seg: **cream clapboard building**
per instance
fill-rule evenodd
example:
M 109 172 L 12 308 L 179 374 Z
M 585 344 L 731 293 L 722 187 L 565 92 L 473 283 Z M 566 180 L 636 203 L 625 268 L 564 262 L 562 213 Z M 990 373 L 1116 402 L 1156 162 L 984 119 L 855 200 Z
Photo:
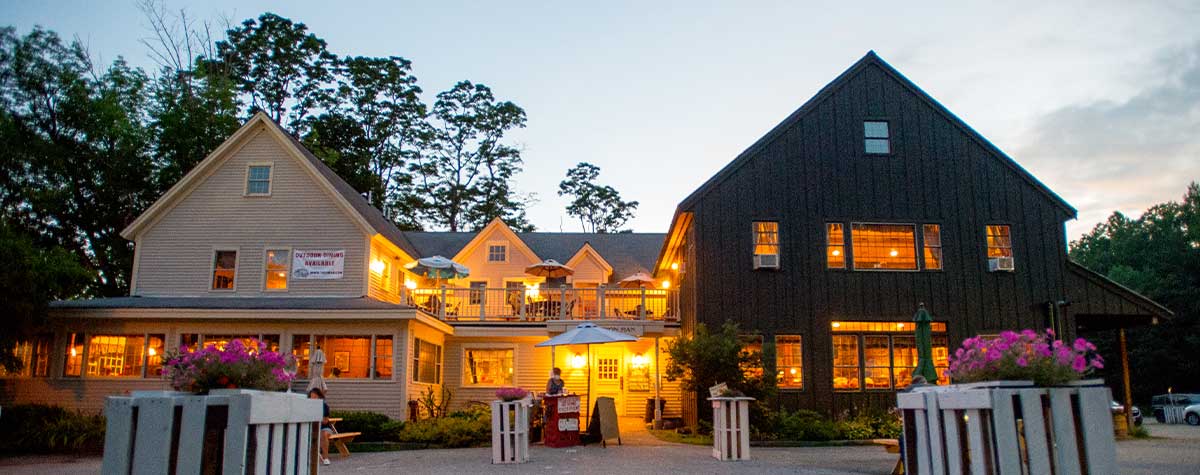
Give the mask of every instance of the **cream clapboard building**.
M 615 397 L 620 413 L 639 416 L 657 388 L 667 402 L 664 417 L 680 415 L 679 386 L 657 377 L 657 368 L 665 365 L 665 342 L 679 333 L 677 295 L 668 282 L 655 281 L 642 288 L 620 288 L 619 280 L 654 268 L 665 235 L 654 234 L 515 233 L 498 219 L 476 233 L 401 232 L 338 176 L 266 116 L 258 114 L 249 121 L 122 232 L 136 246 L 130 297 L 53 302 L 48 327 L 16 349 L 27 365 L 20 374 L 0 374 L 0 404 L 47 403 L 94 412 L 102 410 L 104 397 L 134 390 L 169 389 L 159 374 L 163 355 L 182 346 L 221 344 L 238 338 L 258 338 L 298 358 L 300 378 L 293 387 L 301 391 L 308 381 L 308 356 L 318 347 L 326 354 L 330 406 L 336 410 L 364 410 L 407 419 L 409 402 L 449 389 L 452 407 L 493 399 L 495 388 L 514 385 L 541 392 L 551 367 L 562 367 L 569 391 Z M 552 362 L 550 350 L 533 346 L 583 321 L 590 321 L 640 337 L 632 343 L 558 348 Z M 405 271 L 406 263 L 438 254 L 470 267 L 470 277 L 433 282 Z M 554 281 L 524 273 L 527 266 L 552 258 L 575 269 L 573 276 Z

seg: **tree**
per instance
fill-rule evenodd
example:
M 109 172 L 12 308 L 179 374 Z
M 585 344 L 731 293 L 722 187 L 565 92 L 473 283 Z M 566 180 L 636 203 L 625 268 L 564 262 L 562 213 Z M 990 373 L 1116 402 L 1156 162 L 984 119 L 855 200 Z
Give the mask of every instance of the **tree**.
M 761 351 L 753 351 L 748 344 L 748 337 L 741 335 L 738 324 L 726 320 L 718 332 L 713 332 L 703 323 L 697 324 L 693 335 L 680 337 L 668 343 L 667 352 L 670 358 L 666 367 L 665 375 L 669 381 L 680 381 L 681 389 L 706 395 L 710 387 L 723 382 L 731 389 L 756 399 L 751 420 L 765 423 L 770 419 L 765 416 L 774 397 L 777 386 L 775 376 L 763 362 L 774 360 L 774 344 L 764 345 Z M 699 404 L 702 420 L 712 409 L 705 404 Z
M 619 192 L 610 186 L 602 186 L 595 183 L 599 175 L 599 167 L 585 162 L 582 162 L 567 171 L 567 179 L 559 183 L 558 195 L 572 197 L 567 207 L 567 214 L 578 218 L 585 232 L 602 233 L 610 233 L 619 232 L 620 227 L 633 218 L 634 212 L 639 205 L 637 201 L 622 202 Z
M 401 57 L 376 58 L 366 57 L 352 57 L 339 60 L 337 70 L 338 84 L 334 102 L 328 111 L 308 121 L 304 143 L 361 193 L 369 193 L 376 208 L 388 209 L 393 220 L 401 229 L 419 230 L 421 201 L 415 194 L 412 177 L 407 164 L 419 154 L 420 138 L 427 128 L 424 119 L 426 108 L 418 96 L 421 91 L 411 73 L 411 62 Z
M 20 234 L 5 224 L 0 223 L 0 260 L 6 264 L 0 267 L 0 288 L 5 289 L 0 294 L 0 311 L 4 316 L 0 321 L 0 366 L 10 372 L 21 371 L 22 363 L 12 351 L 19 341 L 26 340 L 36 328 L 43 324 L 48 304 L 51 300 L 71 297 L 79 294 L 93 278 L 92 274 L 84 268 L 72 254 L 60 248 L 42 249 L 35 246 L 30 238 Z
M 431 128 L 423 143 L 424 152 L 413 167 L 418 189 L 427 201 L 425 216 L 431 223 L 456 231 L 481 228 L 494 218 L 500 218 L 517 230 L 532 230 L 524 211 L 528 199 L 515 192 L 510 185 L 512 177 L 520 171 L 522 162 L 519 150 L 501 142 L 511 129 L 525 127 L 525 111 L 510 101 L 498 102 L 488 86 L 462 81 L 449 90 L 439 93 L 431 114 Z
M 244 20 L 240 26 L 227 30 L 227 39 L 217 42 L 217 56 L 209 59 L 208 69 L 226 68 L 236 80 L 240 90 L 248 98 L 249 114 L 262 111 L 296 135 L 305 118 L 328 100 L 328 84 L 332 79 L 331 68 L 337 57 L 328 52 L 324 40 L 309 32 L 305 25 L 272 13 L 264 13 L 256 19 Z
M 0 30 L 0 140 L 4 148 L 5 179 L 0 183 L 0 201 L 5 222 L 38 238 L 39 243 L 58 245 L 73 253 L 97 276 L 88 293 L 106 297 L 127 294 L 133 253 L 132 244 L 118 234 L 121 230 L 159 195 L 153 183 L 154 163 L 149 154 L 151 135 L 144 124 L 148 103 L 148 77 L 119 58 L 106 70 L 97 72 L 80 43 L 64 44 L 55 33 L 36 28 L 25 37 L 17 37 L 11 28 Z
M 1183 349 L 1200 347 L 1200 185 L 1192 182 L 1181 202 L 1168 202 L 1153 206 L 1136 220 L 1117 212 L 1086 235 L 1071 243 L 1070 255 L 1073 260 L 1170 308 L 1175 314 L 1173 318 L 1150 327 L 1133 328 L 1127 331 L 1131 375 L 1135 401 L 1148 402 L 1152 395 L 1164 393 L 1171 387 L 1177 392 L 1200 392 L 1200 363 Z M 1113 331 L 1088 336 L 1108 362 L 1119 362 L 1119 348 Z M 1101 374 L 1108 381 L 1120 381 L 1121 364 L 1108 364 Z

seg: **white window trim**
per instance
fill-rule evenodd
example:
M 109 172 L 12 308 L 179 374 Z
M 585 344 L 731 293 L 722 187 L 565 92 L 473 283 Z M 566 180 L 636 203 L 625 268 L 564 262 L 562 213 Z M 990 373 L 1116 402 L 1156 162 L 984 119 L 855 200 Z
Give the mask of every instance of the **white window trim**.
M 778 391 L 787 391 L 792 393 L 807 392 L 809 385 L 809 377 L 807 373 L 808 368 L 805 356 L 806 339 L 804 333 L 796 332 L 792 333 L 778 333 L 772 336 L 776 354 L 775 369 L 778 372 L 778 355 L 779 337 L 799 337 L 800 353 L 799 359 L 800 361 L 801 385 L 799 388 L 793 387 L 778 387 Z
M 485 254 L 485 262 L 490 263 L 507 263 L 510 261 L 509 254 L 509 243 L 506 241 L 487 241 L 484 246 Z M 504 249 L 504 260 L 491 260 L 491 246 L 502 246 Z
M 923 249 L 919 244 L 918 239 L 921 225 L 914 222 L 884 222 L 862 221 L 853 221 L 849 223 L 848 233 L 845 230 L 843 236 L 844 248 L 850 245 L 853 258 L 848 259 L 848 269 L 857 272 L 921 272 L 922 268 L 921 263 L 921 258 L 923 258 Z M 911 269 L 880 269 L 866 268 L 860 269 L 853 261 L 857 256 L 857 251 L 853 249 L 854 225 L 888 225 L 913 226 L 913 237 L 915 268 Z M 845 244 L 847 234 L 849 238 L 848 244 Z
M 80 374 L 76 376 L 68 376 L 64 374 L 63 378 L 72 378 L 94 380 L 101 380 L 122 381 L 142 379 L 162 379 L 161 375 L 148 375 L 149 353 L 149 337 L 162 335 L 163 339 L 163 352 L 167 351 L 169 347 L 170 336 L 169 332 L 155 333 L 150 332 L 132 333 L 122 333 L 118 331 L 98 331 L 96 332 L 68 332 L 67 344 L 63 352 L 64 356 L 70 349 L 69 333 L 75 333 L 83 336 L 83 350 L 80 356 Z M 128 337 L 142 335 L 143 341 L 141 367 L 141 374 L 136 376 L 93 376 L 87 374 L 88 360 L 91 349 L 91 339 L 95 336 L 109 336 Z M 65 373 L 67 361 L 64 361 L 62 373 Z M 166 360 L 162 359 L 162 366 L 166 367 Z
M 769 255 L 778 256 L 781 254 L 782 243 L 780 235 L 780 228 L 778 220 L 755 220 L 751 222 L 753 244 L 752 254 L 756 256 L 765 256 Z M 771 223 L 775 224 L 775 231 L 774 233 L 776 240 L 775 246 L 776 252 L 763 254 L 757 252 L 759 232 L 756 225 L 759 223 Z
M 439 354 L 441 359 L 435 364 L 438 368 L 436 382 L 432 383 L 416 380 L 417 374 L 411 370 L 408 372 L 412 373 L 409 378 L 413 384 L 419 384 L 429 386 L 437 386 L 445 384 L 445 370 L 446 348 L 444 342 L 440 344 L 425 338 L 418 336 L 413 336 L 412 353 L 414 354 L 410 361 L 418 361 L 419 349 L 416 342 L 420 341 L 424 343 L 436 346 L 440 349 Z
M 245 174 L 243 192 L 243 197 L 267 197 L 271 196 L 273 189 L 274 162 L 252 162 L 247 164 Z M 253 167 L 262 167 L 265 166 L 269 168 L 268 179 L 268 188 L 266 193 L 252 193 L 249 191 L 250 187 L 250 169 Z
M 369 339 L 369 353 L 368 376 L 363 378 L 340 377 L 336 378 L 327 378 L 326 381 L 333 380 L 358 384 L 363 383 L 392 383 L 396 381 L 397 373 L 397 343 L 398 337 L 395 333 L 378 332 L 358 333 L 337 331 L 330 333 L 293 333 L 289 334 L 290 341 L 289 345 L 294 345 L 294 337 L 299 336 L 309 336 L 310 355 L 317 347 L 317 340 L 321 337 L 349 337 L 356 338 L 365 337 Z M 391 337 L 393 342 L 392 353 L 393 372 L 391 378 L 377 378 L 373 377 L 376 366 L 376 337 Z M 333 365 L 333 356 L 331 352 L 326 352 L 327 365 Z M 283 350 L 283 336 L 280 335 L 280 349 Z M 308 378 L 300 381 L 310 381 L 312 377 L 311 373 Z M 290 346 L 287 353 L 290 354 L 291 348 Z
M 209 292 L 220 293 L 229 293 L 236 292 L 238 284 L 242 278 L 240 277 L 241 267 L 240 262 L 242 257 L 242 253 L 239 246 L 213 246 L 209 254 L 210 268 L 207 278 L 207 287 Z M 231 251 L 235 252 L 234 273 L 234 280 L 233 287 L 229 289 L 213 289 L 216 266 L 216 253 L 220 251 Z
M 289 291 L 291 287 L 291 279 L 290 275 L 292 268 L 293 255 L 291 246 L 266 246 L 263 250 L 263 260 L 261 290 L 265 293 L 285 293 Z M 288 251 L 288 258 L 285 267 L 285 288 L 281 289 L 271 289 L 267 288 L 268 275 L 269 269 L 269 264 L 268 253 L 271 251 Z
M 468 370 L 467 365 L 467 350 L 471 349 L 482 350 L 512 350 L 513 354 L 513 385 L 517 384 L 517 376 L 519 373 L 519 350 L 517 344 L 505 343 L 463 343 L 461 347 L 460 356 L 460 373 L 456 375 L 460 382 L 461 388 L 481 388 L 485 389 L 507 387 L 502 385 L 469 384 L 462 382 L 464 374 Z

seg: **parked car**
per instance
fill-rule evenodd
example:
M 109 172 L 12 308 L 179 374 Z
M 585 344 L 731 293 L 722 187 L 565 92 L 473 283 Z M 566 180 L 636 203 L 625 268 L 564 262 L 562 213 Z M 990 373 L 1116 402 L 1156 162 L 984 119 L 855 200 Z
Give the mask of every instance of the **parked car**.
M 1132 409 L 1132 416 L 1134 425 L 1139 426 L 1142 424 L 1143 420 L 1142 414 L 1139 408 L 1135 405 Z M 1113 414 L 1124 414 L 1124 405 L 1114 400 L 1111 404 L 1111 409 Z
M 1200 424 L 1200 404 L 1194 404 L 1187 406 L 1184 410 L 1184 417 L 1187 424 L 1195 426 Z
M 1182 393 L 1166 394 L 1156 395 L 1152 397 L 1152 408 L 1155 419 L 1160 423 L 1165 422 L 1165 416 L 1162 408 L 1167 405 L 1182 406 L 1186 406 L 1196 404 L 1200 404 L 1200 394 Z

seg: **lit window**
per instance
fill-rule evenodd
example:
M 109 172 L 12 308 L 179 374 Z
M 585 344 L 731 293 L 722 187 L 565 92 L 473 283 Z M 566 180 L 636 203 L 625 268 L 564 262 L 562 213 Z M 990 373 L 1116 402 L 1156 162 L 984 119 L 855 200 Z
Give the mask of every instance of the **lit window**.
M 924 224 L 922 234 L 924 249 L 924 268 L 931 270 L 940 270 L 943 268 L 942 255 L 942 243 L 940 235 L 940 226 L 936 224 Z
M 872 335 L 863 337 L 864 373 L 863 383 L 866 389 L 891 389 L 890 351 L 889 337 L 885 335 L 879 336 Z
M 309 379 L 308 371 L 312 349 L 311 342 L 311 335 L 293 335 L 292 340 L 292 349 L 291 353 L 295 360 L 297 365 L 296 370 L 296 379 Z
M 742 353 L 755 359 L 741 367 L 746 378 L 751 379 L 760 379 L 763 375 L 763 363 L 762 359 L 763 343 L 763 337 L 760 335 L 741 335 L 739 338 L 743 345 Z
M 915 338 L 911 336 L 905 336 L 897 335 L 892 337 L 893 372 L 895 388 L 900 389 L 906 387 L 911 384 L 912 374 L 917 364 L 917 353 L 915 343 Z
M 885 121 L 864 121 L 865 154 L 887 154 L 891 152 L 890 145 L 889 123 Z
M 84 335 L 71 332 L 67 348 L 64 369 L 64 376 L 80 376 L 82 372 L 82 361 L 84 353 Z
M 776 345 L 776 360 L 777 382 L 778 387 L 782 389 L 803 389 L 803 369 L 801 335 L 777 335 L 775 339 Z
M 48 377 L 49 358 L 53 340 L 53 335 L 46 334 L 37 336 L 31 340 L 23 340 L 15 343 L 12 350 L 12 357 L 21 362 L 21 370 L 10 372 L 4 366 L 0 365 L 0 377 Z
M 778 255 L 780 246 L 778 232 L 778 223 L 767 221 L 757 221 L 753 223 L 754 241 L 754 255 Z
M 371 360 L 371 337 L 367 335 L 357 336 L 330 336 L 320 335 L 315 338 L 316 346 L 323 351 L 327 361 L 322 375 L 327 378 L 344 378 L 365 379 L 371 376 L 369 372 Z
M 265 281 L 266 289 L 273 290 L 286 290 L 288 283 L 288 268 L 290 261 L 290 250 L 266 250 L 266 272 Z
M 917 270 L 916 252 L 915 225 L 902 224 L 881 224 L 853 223 L 851 244 L 854 252 L 853 261 L 855 270 Z
M 1012 258 L 1012 244 L 1010 230 L 1010 226 L 1006 225 L 986 225 L 987 243 L 987 254 L 988 258 L 997 258 L 1001 257 Z
M 92 335 L 88 341 L 86 376 L 113 377 L 143 377 L 158 378 L 161 372 L 164 336 L 160 335 Z
M 599 381 L 617 381 L 620 375 L 620 359 L 615 357 L 597 357 L 596 361 L 597 379 Z
M 827 223 L 827 268 L 834 269 L 845 269 L 846 265 L 844 231 L 842 223 Z
M 832 337 L 834 354 L 833 361 L 833 384 L 835 390 L 861 390 L 859 351 L 859 338 L 855 335 L 835 335 Z
M 512 386 L 514 379 L 514 350 L 499 348 L 469 348 L 464 350 L 462 382 L 464 386 L 487 386 L 491 387 Z
M 266 195 L 270 194 L 270 183 L 272 166 L 268 165 L 253 165 L 248 167 L 246 195 Z
M 414 339 L 413 381 L 430 384 L 440 384 L 441 380 L 442 360 L 442 347 L 438 345 L 419 339 Z
M 505 245 L 488 245 L 488 262 L 506 262 L 507 246 Z
M 393 371 L 393 338 L 389 335 L 375 335 L 374 354 L 374 360 L 373 379 L 392 379 Z
M 217 250 L 214 255 L 212 290 L 233 290 L 235 282 L 236 273 L 237 251 L 231 250 Z
M 271 351 L 278 351 L 280 338 L 278 334 L 258 334 L 236 335 L 220 335 L 206 334 L 201 337 L 195 334 L 184 334 L 181 338 L 181 346 L 186 346 L 193 350 L 201 349 L 211 345 L 219 349 L 224 349 L 231 341 L 239 340 L 244 347 L 251 348 L 256 347 L 255 339 L 265 344 L 267 349 Z M 191 344 L 186 342 L 191 340 Z

